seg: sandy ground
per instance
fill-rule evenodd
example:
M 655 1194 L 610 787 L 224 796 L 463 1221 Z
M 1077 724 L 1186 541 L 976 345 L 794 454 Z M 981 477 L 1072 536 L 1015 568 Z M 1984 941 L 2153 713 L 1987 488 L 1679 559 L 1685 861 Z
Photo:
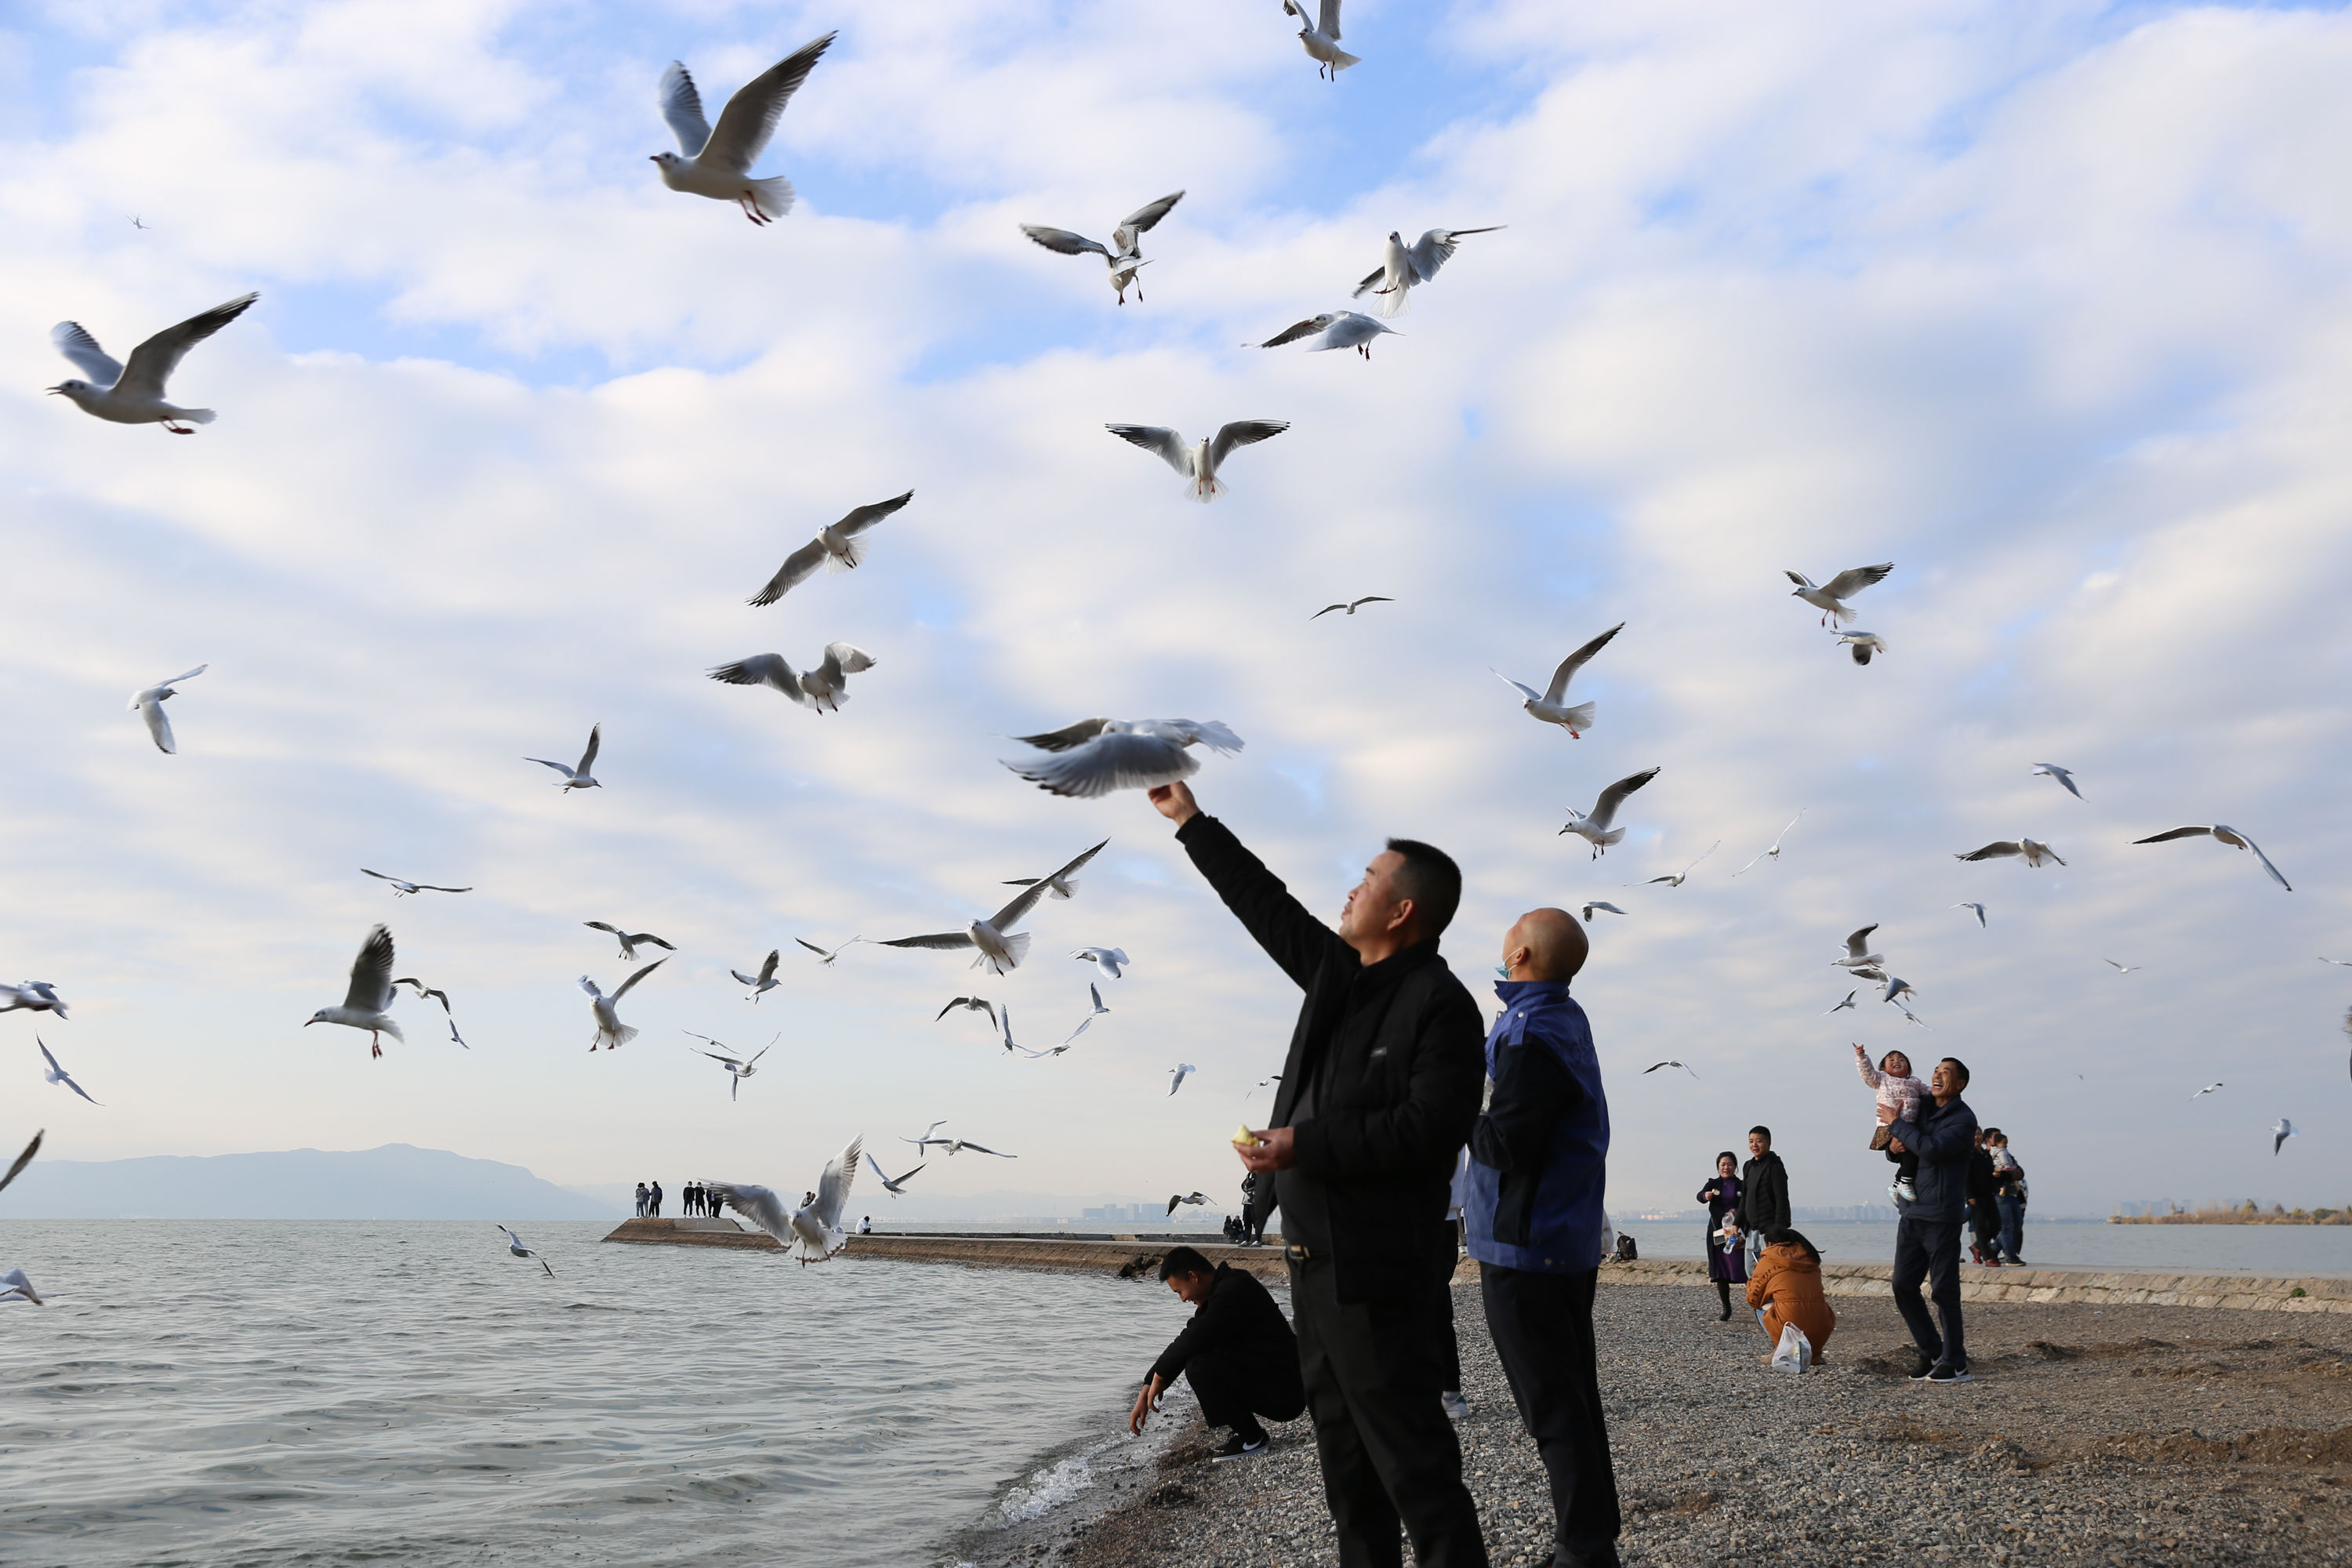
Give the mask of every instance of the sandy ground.
M 1603 1287 L 1595 1313 L 1624 1521 L 1622 1559 L 1652 1564 L 1863 1563 L 1987 1560 L 2000 1563 L 2330 1563 L 2352 1562 L 2352 1317 L 2162 1308 L 1987 1303 L 1966 1309 L 1975 1383 L 1949 1387 L 1909 1384 L 1910 1345 L 1889 1300 L 1843 1299 L 1826 1366 L 1800 1379 L 1759 1363 L 1768 1346 L 1749 1316 L 1721 1324 L 1712 1291 L 1672 1287 Z M 1198 1429 L 1166 1447 L 1122 1487 L 1111 1510 L 1042 1520 L 976 1560 L 1099 1568 L 1335 1563 L 1310 1434 L 1304 1421 L 1278 1428 L 1266 1458 L 1212 1466 Z M 1552 1520 L 1539 1463 L 1517 1425 L 1471 1287 L 1457 1288 L 1459 1338 L 1472 1415 L 1460 1426 L 1466 1471 L 1496 1564 L 1547 1562 Z

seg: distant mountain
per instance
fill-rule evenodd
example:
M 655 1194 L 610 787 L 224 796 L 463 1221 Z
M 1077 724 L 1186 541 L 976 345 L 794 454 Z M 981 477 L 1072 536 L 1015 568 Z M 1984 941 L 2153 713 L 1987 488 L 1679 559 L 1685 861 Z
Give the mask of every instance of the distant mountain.
M 391 1144 L 367 1151 L 326 1152 L 310 1149 L 212 1156 L 157 1156 L 103 1162 L 36 1160 L 0 1197 L 0 1218 L 451 1219 L 508 1221 L 620 1218 L 629 1210 L 545 1182 L 520 1166 L 402 1144 Z

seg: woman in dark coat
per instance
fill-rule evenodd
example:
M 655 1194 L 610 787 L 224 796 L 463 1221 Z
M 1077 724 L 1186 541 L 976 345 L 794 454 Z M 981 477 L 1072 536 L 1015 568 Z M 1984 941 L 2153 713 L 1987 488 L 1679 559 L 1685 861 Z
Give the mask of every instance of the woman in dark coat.
M 1737 1159 L 1731 1152 L 1725 1152 L 1717 1156 L 1717 1174 L 1696 1194 L 1697 1201 L 1708 1205 L 1708 1232 L 1705 1243 L 1709 1278 L 1715 1284 L 1723 1306 L 1719 1321 L 1728 1321 L 1731 1314 L 1730 1287 L 1734 1284 L 1744 1284 L 1748 1279 L 1745 1247 L 1737 1241 L 1727 1251 L 1717 1233 L 1736 1214 L 1742 1191 Z

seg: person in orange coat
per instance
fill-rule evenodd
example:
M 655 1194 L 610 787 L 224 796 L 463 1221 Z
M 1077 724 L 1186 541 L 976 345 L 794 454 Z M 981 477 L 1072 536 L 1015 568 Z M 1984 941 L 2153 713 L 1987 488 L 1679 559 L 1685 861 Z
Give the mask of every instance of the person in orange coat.
M 1758 1319 L 1768 1338 L 1777 1344 L 1784 1323 L 1793 1322 L 1811 1343 L 1814 1363 L 1822 1362 L 1822 1352 L 1835 1326 L 1836 1318 L 1824 1295 L 1819 1252 L 1809 1240 L 1794 1229 L 1781 1228 L 1766 1233 L 1766 1246 L 1747 1287 L 1747 1304 L 1758 1310 Z

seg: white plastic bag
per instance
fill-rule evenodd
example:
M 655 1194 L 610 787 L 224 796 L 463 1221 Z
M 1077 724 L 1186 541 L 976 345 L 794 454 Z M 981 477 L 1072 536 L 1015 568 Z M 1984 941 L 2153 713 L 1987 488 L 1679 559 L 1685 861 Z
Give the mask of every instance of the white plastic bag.
M 1782 1370 L 1801 1373 L 1808 1370 L 1812 1358 L 1812 1348 L 1807 1336 L 1792 1322 L 1784 1323 L 1770 1365 L 1775 1370 Z

